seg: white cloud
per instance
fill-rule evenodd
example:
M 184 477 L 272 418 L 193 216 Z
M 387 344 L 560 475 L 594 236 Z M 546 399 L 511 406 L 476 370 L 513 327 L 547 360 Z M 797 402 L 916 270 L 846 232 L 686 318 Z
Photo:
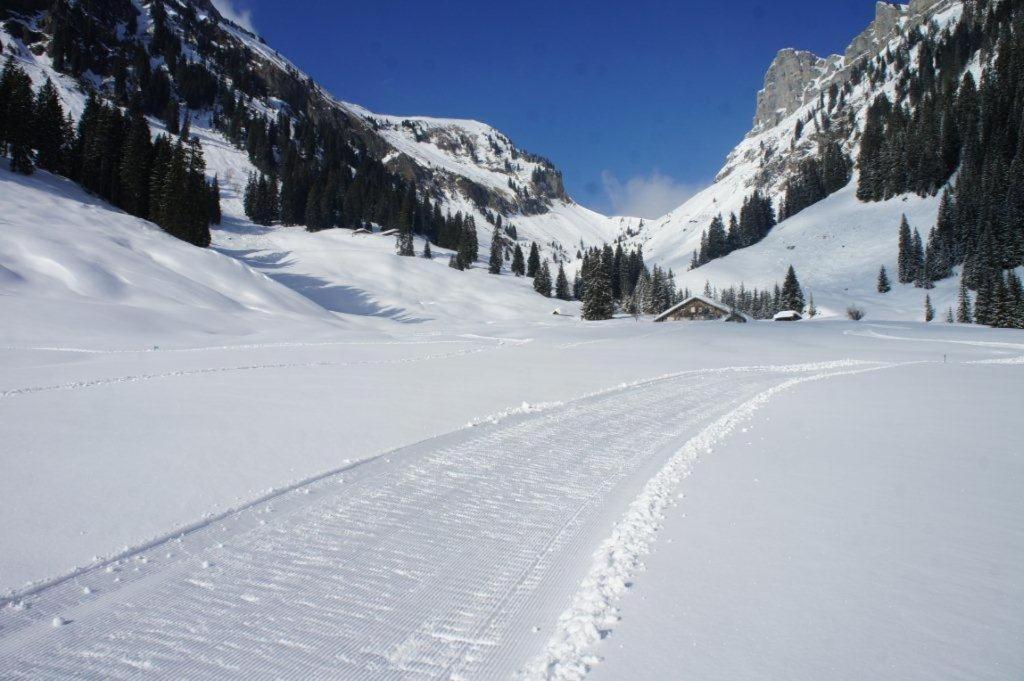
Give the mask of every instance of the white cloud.
M 251 32 L 255 33 L 255 29 L 252 21 L 252 10 L 236 7 L 235 0 L 213 0 L 213 4 L 223 17 L 233 22 Z
M 602 182 L 604 190 L 616 215 L 633 216 L 654 219 L 662 216 L 683 204 L 687 200 L 703 189 L 705 185 L 693 183 L 680 183 L 656 170 L 647 175 L 634 176 L 623 183 L 611 172 L 607 170 L 602 173 Z

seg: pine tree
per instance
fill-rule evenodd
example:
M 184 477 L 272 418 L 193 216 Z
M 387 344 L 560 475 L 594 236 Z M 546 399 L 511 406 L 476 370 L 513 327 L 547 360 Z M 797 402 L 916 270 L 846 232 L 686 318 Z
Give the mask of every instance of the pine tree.
M 728 253 L 728 239 L 723 220 L 721 215 L 717 215 L 712 221 L 707 231 L 707 235 L 705 247 L 701 259 L 706 262 L 722 257 Z
M 930 322 L 934 319 L 935 311 L 930 300 L 930 296 L 926 294 L 925 299 L 925 322 Z
M 0 153 L 6 144 L 11 160 L 10 166 L 12 171 L 28 175 L 34 171 L 32 152 L 32 143 L 34 119 L 33 110 L 33 94 L 29 77 L 9 56 L 0 79 L 0 91 L 2 95 L 0 105 L 4 110 L 3 136 L 0 140 Z
M 650 287 L 651 281 L 650 275 L 645 266 L 637 278 L 631 298 L 628 310 L 631 314 L 645 314 L 650 305 L 651 293 Z
M 422 253 L 422 257 L 426 259 L 432 259 L 433 257 L 430 241 L 425 239 L 424 248 Z
M 612 295 L 611 286 L 607 272 L 598 258 L 589 258 L 584 264 L 583 278 L 586 282 L 582 306 L 582 318 L 591 321 L 610 319 L 614 313 L 614 301 Z
M 1006 275 L 1007 305 L 1007 319 L 1009 328 L 1024 328 L 1024 287 L 1020 278 L 1014 270 L 1009 270 Z
M 504 260 L 503 255 L 503 248 L 502 244 L 503 240 L 499 227 L 495 226 L 492 235 L 489 257 L 489 266 L 488 270 L 490 274 L 500 274 Z
M 956 317 L 956 322 L 963 324 L 970 324 L 973 318 L 973 313 L 971 303 L 966 284 L 961 278 Z
M 949 307 L 947 311 L 946 319 L 946 323 L 951 324 L 955 322 L 953 308 Z
M 538 247 L 535 242 L 531 243 L 530 252 L 527 260 L 526 269 L 526 276 L 531 277 L 535 277 L 540 267 L 540 260 Z
M 565 273 L 563 264 L 559 262 L 559 267 L 555 282 L 555 297 L 559 299 L 568 301 L 572 298 L 567 278 Z
M 64 168 L 64 150 L 67 142 L 64 137 L 65 127 L 65 115 L 52 82 L 48 78 L 37 94 L 34 107 L 33 145 L 37 151 L 37 163 L 40 168 L 53 172 L 61 172 Z
M 551 289 L 552 285 L 550 268 L 546 259 L 538 268 L 533 284 L 536 291 L 542 295 L 549 298 L 551 297 Z
M 464 270 L 465 268 L 461 260 L 457 255 L 453 253 L 449 258 L 449 267 L 459 270 Z
M 220 190 L 218 177 L 215 175 L 210 185 L 209 192 L 209 209 L 210 223 L 218 225 L 222 222 L 222 214 L 220 206 Z
M 919 232 L 916 228 L 913 232 L 911 269 L 915 286 L 919 288 L 928 288 L 929 283 L 928 280 L 922 240 Z
M 891 290 L 891 285 L 885 267 L 882 266 L 879 272 L 877 282 L 877 291 L 882 294 L 887 293 Z
M 981 325 L 991 325 L 994 317 L 993 309 L 994 297 L 994 292 L 991 277 L 986 277 L 979 283 L 974 302 L 974 322 Z
M 130 126 L 119 169 L 120 199 L 121 207 L 131 214 L 141 217 L 149 217 L 150 188 L 149 181 L 153 152 L 149 126 L 140 108 L 134 106 L 130 113 Z
M 804 295 L 799 283 L 795 270 L 791 264 L 784 279 L 780 297 L 781 310 L 794 310 L 798 312 L 802 312 L 805 305 Z
M 513 254 L 511 269 L 512 273 L 516 276 L 519 277 L 524 275 L 526 271 L 524 257 L 522 249 L 518 243 L 516 243 Z
M 171 99 L 168 103 L 163 115 L 163 119 L 168 133 L 172 135 L 177 135 L 181 132 L 180 123 L 180 110 L 177 100 Z
M 401 226 L 396 236 L 396 244 L 395 246 L 397 255 L 404 257 L 415 257 L 414 242 L 414 238 L 411 229 Z
M 1012 328 L 1014 325 L 1015 309 L 1015 305 L 1009 293 L 1003 273 L 995 274 L 993 304 L 992 302 L 991 325 L 1000 328 Z
M 808 294 L 808 317 L 813 318 L 817 316 L 818 312 L 814 302 L 813 293 L 809 291 Z
M 398 230 L 396 237 L 396 253 L 403 257 L 415 257 L 415 252 L 413 230 L 414 230 L 415 220 L 416 195 L 414 189 L 410 187 L 403 195 L 401 201 L 397 218 Z
M 670 307 L 670 296 L 665 273 L 659 266 L 655 265 L 651 273 L 651 282 L 650 286 L 651 298 L 647 312 L 653 314 L 659 314 Z
M 914 247 L 913 240 L 908 222 L 905 215 L 903 214 L 899 228 L 898 251 L 898 281 L 901 283 L 908 283 L 913 282 L 916 274 L 914 266 Z

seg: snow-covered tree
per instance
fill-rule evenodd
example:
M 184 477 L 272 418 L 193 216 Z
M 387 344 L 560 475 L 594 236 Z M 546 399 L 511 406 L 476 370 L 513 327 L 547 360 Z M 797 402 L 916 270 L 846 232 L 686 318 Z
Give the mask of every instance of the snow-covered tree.
M 538 268 L 534 280 L 534 288 L 537 292 L 546 297 L 551 297 L 552 281 L 550 268 L 546 259 Z
M 804 295 L 800 285 L 794 267 L 790 265 L 784 280 L 781 292 L 780 304 L 782 309 L 787 310 L 803 311 L 805 304 Z
M 877 282 L 877 291 L 883 294 L 891 291 L 891 286 L 886 269 L 883 265 L 879 271 Z
M 565 273 L 563 264 L 560 263 L 555 282 L 555 297 L 562 300 L 570 301 L 572 297 L 566 274 Z

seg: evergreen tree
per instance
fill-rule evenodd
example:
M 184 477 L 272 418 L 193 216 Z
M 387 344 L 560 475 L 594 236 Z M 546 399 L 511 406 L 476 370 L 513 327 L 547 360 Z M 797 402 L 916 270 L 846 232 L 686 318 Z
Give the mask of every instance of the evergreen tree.
M 0 78 L 0 105 L 3 109 L 3 126 L 0 141 L 0 153 L 6 148 L 11 160 L 10 165 L 12 171 L 28 175 L 35 171 L 32 152 L 33 130 L 33 94 L 29 77 L 9 56 Z
M 535 242 L 531 243 L 530 252 L 527 260 L 526 269 L 526 276 L 531 277 L 535 277 L 540 267 L 540 260 L 538 247 Z
M 722 216 L 718 215 L 712 221 L 707 231 L 707 235 L 701 258 L 704 263 L 722 257 L 728 253 L 728 240 Z
M 414 238 L 413 234 L 415 223 L 416 197 L 415 190 L 410 187 L 403 193 L 397 218 L 398 230 L 396 237 L 396 253 L 403 257 L 415 257 Z
M 667 278 L 663 270 L 659 266 L 655 265 L 651 272 L 649 308 L 645 311 L 651 314 L 659 314 L 670 307 L 671 296 L 668 287 Z
M 803 311 L 805 304 L 804 296 L 794 268 L 790 265 L 786 274 L 780 294 L 780 305 L 782 310 L 794 310 L 799 312 Z
M 149 126 L 139 106 L 133 106 L 130 115 L 130 126 L 119 169 L 120 197 L 121 207 L 133 215 L 141 217 L 149 217 L 150 188 L 150 179 L 153 150 Z
M 925 299 L 925 322 L 930 322 L 934 319 L 935 311 L 930 300 L 930 296 L 926 294 Z
M 913 282 L 916 276 L 914 244 L 909 225 L 905 215 L 903 214 L 899 228 L 898 253 L 898 281 L 901 283 L 908 283 Z
M 209 222 L 218 225 L 222 222 L 222 214 L 220 204 L 220 193 L 219 180 L 216 175 L 210 184 L 209 193 Z
M 588 320 L 601 320 L 610 319 L 614 313 L 614 302 L 609 278 L 606 270 L 599 259 L 593 257 L 584 261 L 584 268 L 583 277 L 586 282 L 582 304 L 582 318 Z
M 468 216 L 464 221 L 458 243 L 457 251 L 458 257 L 464 268 L 471 267 L 476 261 L 478 257 L 478 243 L 475 222 L 472 216 Z
M 946 323 L 951 324 L 955 322 L 954 314 L 952 306 L 947 311 L 946 319 Z
M 489 266 L 488 271 L 492 274 L 500 274 L 504 260 L 503 255 L 503 248 L 502 243 L 503 239 L 499 227 L 495 226 L 492 235 L 489 257 Z
M 163 119 L 168 133 L 172 135 L 177 135 L 181 132 L 180 123 L 180 110 L 177 100 L 171 99 L 168 103 L 163 114 Z
M 877 291 L 882 294 L 887 293 L 891 290 L 891 285 L 885 268 L 883 265 L 880 269 L 877 280 Z
M 396 238 L 396 252 L 399 256 L 406 257 L 411 257 L 415 256 L 414 243 L 414 238 L 411 229 L 404 226 L 399 228 Z
M 559 299 L 568 301 L 572 299 L 572 297 L 567 278 L 565 273 L 563 264 L 560 262 L 557 276 L 555 282 L 555 297 Z
M 524 275 L 526 271 L 526 266 L 522 249 L 518 243 L 516 243 L 514 249 L 511 270 L 514 275 L 518 277 Z
M 48 78 L 37 94 L 34 107 L 34 118 L 32 126 L 33 145 L 37 151 L 37 163 L 39 167 L 54 173 L 64 171 L 64 151 L 67 143 L 64 136 L 65 130 L 65 115 L 52 82 Z
M 630 312 L 634 314 L 647 314 L 651 307 L 651 277 L 650 273 L 645 267 L 641 272 L 637 280 L 634 290 Z
M 536 291 L 546 297 L 551 297 L 552 282 L 550 269 L 546 259 L 538 268 L 533 284 Z
M 913 233 L 911 261 L 910 265 L 914 283 L 917 288 L 927 288 L 929 284 L 925 265 L 923 243 L 919 232 L 916 228 Z
M 449 267 L 459 270 L 464 270 L 465 267 L 461 260 L 457 255 L 453 253 L 449 258 Z
M 422 253 L 422 257 L 426 259 L 432 259 L 433 255 L 431 249 L 431 245 L 429 240 L 425 240 L 423 252 Z

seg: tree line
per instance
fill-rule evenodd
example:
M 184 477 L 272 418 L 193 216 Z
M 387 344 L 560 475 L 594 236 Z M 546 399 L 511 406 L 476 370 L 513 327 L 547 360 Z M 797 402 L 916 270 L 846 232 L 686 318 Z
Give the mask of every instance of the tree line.
M 771 319 L 781 311 L 793 310 L 812 317 L 817 316 L 817 310 L 814 303 L 812 294 L 804 292 L 794 268 L 790 265 L 781 285 L 777 283 L 770 289 L 747 288 L 743 283 L 719 290 L 706 281 L 703 296 L 743 313 L 755 319 Z
M 219 189 L 216 179 L 207 181 L 204 156 L 198 139 L 191 135 L 187 123 L 176 139 L 162 134 L 153 139 L 139 99 L 134 98 L 127 112 L 89 95 L 82 115 L 77 124 L 64 111 L 55 86 L 48 80 L 34 93 L 28 74 L 9 56 L 0 75 L 0 153 L 10 156 L 12 171 L 30 175 L 37 167 L 69 178 L 91 192 L 135 216 L 152 221 L 177 238 L 202 247 L 210 244 L 209 224 L 220 222 Z
M 735 250 L 753 245 L 761 241 L 777 223 L 775 211 L 771 199 L 757 189 L 751 196 L 745 198 L 738 218 L 734 213 L 730 214 L 728 228 L 721 214 L 714 217 L 710 225 L 702 234 L 700 248 L 693 253 L 690 268 L 694 269 L 713 260 L 727 255 Z
M 857 195 L 864 200 L 883 200 L 911 190 L 922 195 L 935 194 L 943 187 L 937 221 L 924 238 L 901 222 L 898 241 L 899 281 L 930 289 L 934 282 L 952 276 L 959 266 L 965 288 L 975 291 L 982 302 L 982 313 L 971 316 L 981 323 L 1006 326 L 1009 313 L 990 314 L 987 310 L 1011 307 L 1015 287 L 1012 269 L 1024 263 L 1024 91 L 1019 85 L 1024 81 L 1024 4 L 1017 2 L 990 3 L 968 2 L 965 17 L 954 30 L 930 37 L 918 36 L 910 42 L 919 45 L 915 70 L 902 80 L 894 103 L 882 94 L 869 108 L 858 164 L 862 170 Z M 910 55 L 900 51 L 875 61 L 870 68 L 876 71 L 912 61 Z M 977 51 L 984 66 L 979 87 L 966 67 Z M 956 171 L 954 184 L 946 186 Z

